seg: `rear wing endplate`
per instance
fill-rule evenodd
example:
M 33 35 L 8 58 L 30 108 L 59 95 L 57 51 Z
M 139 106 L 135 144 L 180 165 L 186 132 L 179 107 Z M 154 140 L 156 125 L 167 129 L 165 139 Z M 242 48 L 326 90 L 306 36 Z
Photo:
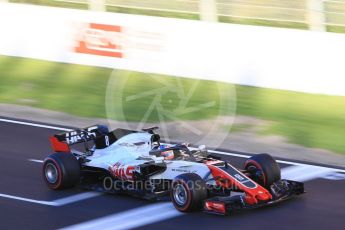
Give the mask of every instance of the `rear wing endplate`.
M 108 129 L 106 126 L 100 125 L 96 125 L 88 127 L 81 129 L 76 129 L 71 131 L 58 134 L 55 135 L 50 137 L 50 141 L 52 145 L 53 150 L 56 152 L 70 152 L 70 146 L 76 144 L 86 142 L 91 140 L 95 140 L 96 138 L 104 135 L 109 133 Z

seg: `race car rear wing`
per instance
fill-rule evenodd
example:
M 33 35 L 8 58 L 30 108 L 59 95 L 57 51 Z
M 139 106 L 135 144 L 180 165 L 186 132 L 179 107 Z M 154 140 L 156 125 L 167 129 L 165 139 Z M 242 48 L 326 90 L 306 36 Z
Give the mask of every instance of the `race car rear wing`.
M 91 140 L 95 140 L 97 138 L 105 135 L 109 133 L 109 131 L 107 127 L 102 125 L 94 125 L 96 126 L 92 126 L 81 129 L 76 129 L 71 131 L 58 134 L 55 135 L 50 137 L 50 141 L 52 145 L 53 150 L 56 152 L 70 152 L 70 146 L 76 144 L 81 143 L 85 143 Z
M 85 143 L 85 148 L 87 151 L 89 150 L 87 144 L 88 141 L 94 141 L 94 147 L 97 149 L 101 149 L 105 148 L 109 146 L 122 137 L 132 133 L 136 133 L 139 131 L 118 128 L 109 133 L 108 127 L 103 125 L 95 125 L 81 129 L 77 129 L 55 135 L 50 137 L 50 141 L 52 145 L 52 149 L 56 152 L 71 152 L 70 146 L 80 143 Z M 158 128 L 154 127 L 153 128 L 145 129 L 144 131 L 152 134 L 151 142 L 158 142 L 159 144 L 160 139 L 160 135 L 152 133 L 154 132 L 152 131 Z

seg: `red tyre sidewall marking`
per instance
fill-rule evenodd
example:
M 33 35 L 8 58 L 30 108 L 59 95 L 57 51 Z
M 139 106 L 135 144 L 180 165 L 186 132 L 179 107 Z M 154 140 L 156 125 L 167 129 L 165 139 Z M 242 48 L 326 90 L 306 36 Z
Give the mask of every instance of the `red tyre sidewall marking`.
M 45 167 L 43 167 L 43 170 L 44 178 L 47 183 L 52 189 L 56 189 L 60 187 L 61 186 L 62 178 L 63 174 L 62 176 L 62 171 L 59 165 L 56 160 L 53 159 L 53 158 L 49 158 L 44 162 L 48 161 L 52 161 L 56 168 L 57 168 L 58 172 L 58 180 L 56 184 L 55 185 L 48 182 L 45 174 Z
M 181 211 L 186 211 L 190 205 L 192 198 L 192 194 L 188 187 L 188 183 L 187 185 L 183 180 L 178 180 L 174 183 L 177 184 L 182 184 L 182 186 L 184 186 L 187 192 L 188 193 L 187 198 L 188 199 L 186 205 L 183 207 L 185 208 L 181 208 L 180 206 L 175 205 L 176 208 Z

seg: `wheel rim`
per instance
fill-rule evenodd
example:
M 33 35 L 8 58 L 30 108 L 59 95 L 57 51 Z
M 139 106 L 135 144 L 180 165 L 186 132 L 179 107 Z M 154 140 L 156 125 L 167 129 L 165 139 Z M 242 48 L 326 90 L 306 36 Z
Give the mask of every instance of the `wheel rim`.
M 58 171 L 55 165 L 51 163 L 48 163 L 45 168 L 45 176 L 48 182 L 52 184 L 56 183 L 58 179 Z
M 263 171 L 261 171 L 263 170 L 254 165 L 250 165 L 248 168 L 250 170 L 254 170 L 255 172 L 254 176 L 260 183 L 265 184 L 265 176 Z
M 173 197 L 174 195 L 174 199 L 178 205 L 182 205 L 181 206 L 185 204 L 187 200 L 187 192 L 185 188 L 182 184 L 177 184 L 174 190 Z

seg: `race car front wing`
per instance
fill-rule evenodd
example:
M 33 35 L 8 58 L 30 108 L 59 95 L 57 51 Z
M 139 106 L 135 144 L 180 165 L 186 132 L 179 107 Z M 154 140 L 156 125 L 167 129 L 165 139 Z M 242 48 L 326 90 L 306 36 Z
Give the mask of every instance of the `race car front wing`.
M 246 203 L 245 194 L 229 196 L 223 197 L 225 196 L 216 196 L 208 199 L 204 201 L 204 211 L 210 213 L 216 214 L 223 215 L 231 214 L 233 211 L 243 209 L 250 209 L 257 208 L 274 204 L 288 199 L 296 195 L 304 193 L 304 183 L 288 180 L 279 180 L 271 185 L 269 189 L 268 189 L 272 195 L 272 199 L 268 201 L 260 202 L 254 204 L 250 204 Z

